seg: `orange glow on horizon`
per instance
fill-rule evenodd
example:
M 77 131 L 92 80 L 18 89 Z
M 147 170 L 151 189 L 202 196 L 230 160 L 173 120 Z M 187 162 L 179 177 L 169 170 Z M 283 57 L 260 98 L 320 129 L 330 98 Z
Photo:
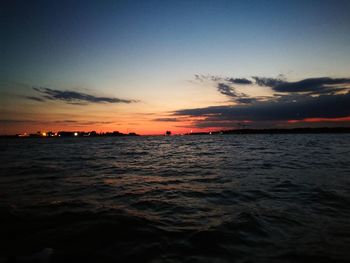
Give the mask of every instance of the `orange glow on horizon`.
M 60 131 L 75 132 L 88 132 L 95 131 L 98 133 L 114 132 L 115 131 L 126 134 L 133 132 L 142 135 L 162 135 L 169 130 L 173 134 L 181 134 L 190 133 L 191 129 L 194 132 L 202 132 L 215 130 L 215 127 L 209 128 L 196 128 L 191 121 L 177 122 L 157 122 L 149 120 L 141 121 L 131 124 L 104 124 L 98 125 L 94 124 L 90 125 L 77 125 L 74 123 L 65 125 L 47 122 L 49 123 L 45 124 L 44 120 L 43 123 L 19 123 L 15 125 L 1 127 L 0 134 L 4 135 L 25 134 L 36 134 L 39 132 L 42 136 L 46 136 L 48 132 L 52 132 L 55 134 Z M 40 132 L 44 130 L 46 132 Z
M 350 122 L 350 116 L 346 117 L 334 118 L 307 118 L 299 120 L 289 120 L 286 122 L 290 123 L 294 123 L 307 122 L 311 123 L 324 122 Z
M 224 126 L 200 127 L 195 127 L 199 124 L 207 122 L 205 118 L 184 118 L 179 121 L 169 122 L 153 121 L 154 115 L 152 118 L 142 120 L 140 119 L 134 121 L 136 122 L 126 122 L 125 119 L 115 122 L 103 124 L 95 124 L 83 125 L 84 120 L 78 120 L 75 122 L 69 122 L 65 124 L 55 122 L 48 120 L 47 122 L 43 121 L 42 123 L 22 123 L 20 122 L 15 125 L 2 125 L 0 132 L 1 135 L 9 135 L 20 134 L 24 136 L 27 134 L 35 134 L 39 131 L 42 136 L 47 136 L 48 132 L 53 132 L 54 134 L 60 131 L 75 132 L 89 132 L 94 131 L 98 133 L 114 132 L 115 131 L 126 134 L 131 133 L 136 133 L 140 135 L 164 135 L 166 131 L 170 131 L 173 135 L 202 132 L 211 132 L 225 130 L 244 128 L 244 125 L 238 126 L 236 124 L 252 124 L 254 129 L 254 121 L 248 120 L 233 122 L 222 122 Z M 309 123 L 311 124 L 322 123 L 350 122 L 350 116 L 337 118 L 307 118 L 299 120 L 289 120 L 284 123 L 288 124 Z M 227 124 L 232 124 L 232 127 L 231 127 Z

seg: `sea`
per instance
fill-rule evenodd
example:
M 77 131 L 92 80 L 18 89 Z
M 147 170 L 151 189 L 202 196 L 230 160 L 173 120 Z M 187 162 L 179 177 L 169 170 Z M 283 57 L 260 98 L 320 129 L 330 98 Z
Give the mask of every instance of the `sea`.
M 227 135 L 168 136 L 56 138 L 0 138 L 0 262 L 218 262 L 350 262 L 350 134 L 233 134 Z

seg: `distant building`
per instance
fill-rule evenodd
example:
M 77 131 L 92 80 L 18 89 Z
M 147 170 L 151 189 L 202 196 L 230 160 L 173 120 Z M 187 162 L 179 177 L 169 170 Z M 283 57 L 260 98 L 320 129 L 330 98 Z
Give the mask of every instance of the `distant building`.
M 165 135 L 168 136 L 172 135 L 171 134 L 171 131 L 166 131 Z
M 59 133 L 58 131 L 58 136 L 63 137 L 73 137 L 74 136 L 74 132 L 60 131 Z

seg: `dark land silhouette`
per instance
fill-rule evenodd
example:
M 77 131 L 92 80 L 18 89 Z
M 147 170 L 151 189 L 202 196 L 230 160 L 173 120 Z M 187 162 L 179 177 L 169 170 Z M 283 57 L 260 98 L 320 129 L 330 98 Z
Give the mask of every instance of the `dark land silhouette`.
M 194 132 L 182 134 L 180 135 L 211 135 L 234 134 L 328 134 L 335 133 L 339 134 L 344 133 L 350 133 L 350 127 L 326 127 L 314 128 L 308 127 L 306 128 L 283 128 L 275 129 L 277 128 L 265 129 L 237 129 L 225 130 L 202 132 Z M 127 133 L 123 133 L 116 131 L 112 132 L 108 132 L 98 133 L 95 131 L 86 132 L 84 131 L 60 131 L 56 133 L 52 132 L 38 132 L 37 133 L 27 134 L 5 135 L 0 135 L 0 138 L 31 138 L 64 137 L 109 137 L 132 136 L 142 136 L 138 134 L 133 132 Z M 168 136 L 172 135 L 171 131 L 166 131 L 165 135 Z
M 350 133 L 350 127 L 323 127 L 321 128 L 294 128 L 272 129 L 239 129 L 225 130 L 209 132 L 197 132 L 187 133 L 184 135 L 206 135 L 211 134 L 209 135 L 226 134 L 309 134 L 332 133 Z
M 7 135 L 1 135 L 0 137 L 7 137 L 5 138 L 14 137 L 33 138 L 62 137 L 108 137 L 129 136 L 140 136 L 140 135 L 133 132 L 127 133 L 128 134 L 117 132 L 119 131 L 97 133 L 96 131 L 91 131 L 87 132 L 83 131 L 65 131 L 53 132 L 51 131 L 47 132 L 43 132 L 39 131 L 36 133 L 25 134 Z

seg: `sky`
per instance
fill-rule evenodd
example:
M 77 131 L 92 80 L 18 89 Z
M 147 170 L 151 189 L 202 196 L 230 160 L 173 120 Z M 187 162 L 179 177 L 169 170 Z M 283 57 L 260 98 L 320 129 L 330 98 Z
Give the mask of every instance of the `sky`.
M 178 133 L 244 128 L 277 128 L 327 126 L 350 126 L 350 1 L 333 0 L 329 1 L 218 1 L 49 1 L 9 1 L 5 0 L 1 7 L 0 76 L 0 134 L 12 134 L 41 131 L 117 131 L 125 133 L 134 132 L 141 134 L 162 134 L 167 130 Z

